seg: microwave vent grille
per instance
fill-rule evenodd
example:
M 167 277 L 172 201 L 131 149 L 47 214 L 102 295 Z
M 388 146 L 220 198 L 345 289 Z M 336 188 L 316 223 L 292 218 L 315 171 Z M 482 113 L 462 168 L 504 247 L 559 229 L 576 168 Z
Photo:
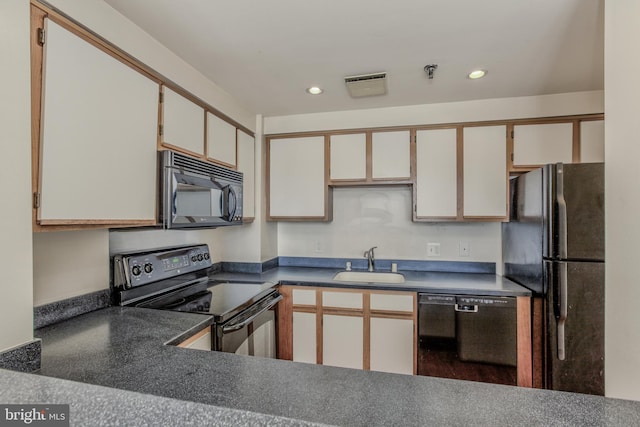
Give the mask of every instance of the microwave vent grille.
M 234 182 L 241 183 L 243 182 L 243 174 L 239 172 L 220 166 L 174 152 L 173 153 L 173 166 L 184 170 L 184 171 L 212 176 Z

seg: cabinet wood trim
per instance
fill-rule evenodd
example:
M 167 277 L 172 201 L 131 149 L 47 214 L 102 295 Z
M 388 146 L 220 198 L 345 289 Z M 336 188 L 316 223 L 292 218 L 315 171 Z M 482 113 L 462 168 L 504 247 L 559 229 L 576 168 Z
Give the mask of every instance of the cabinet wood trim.
M 371 328 L 370 299 L 371 293 L 364 293 L 363 296 L 363 362 L 363 370 L 370 370 L 371 362 Z
M 532 357 L 531 312 L 531 297 L 516 297 L 517 311 L 517 366 L 517 385 L 524 387 L 532 387 Z
M 573 121 L 572 144 L 572 163 L 579 163 L 581 159 L 581 126 L 579 120 Z
M 457 220 L 461 222 L 464 218 L 464 128 L 460 126 L 456 128 L 456 157 L 457 179 L 456 187 L 457 189 Z
M 544 388 L 544 369 L 543 365 L 544 355 L 544 343 L 546 335 L 546 331 L 544 325 L 545 301 L 541 298 L 535 296 L 532 300 L 532 363 L 532 386 L 535 388 Z
M 293 331 L 292 288 L 288 286 L 279 286 L 279 293 L 283 296 L 283 300 L 277 306 L 276 312 L 277 320 L 277 355 L 278 359 L 289 360 L 293 360 Z
M 324 315 L 322 301 L 322 289 L 316 289 L 316 363 L 321 365 L 323 362 L 323 317 Z
M 31 130 L 32 188 L 33 194 L 40 194 L 41 190 L 40 185 L 40 171 L 41 143 L 42 101 L 43 61 L 43 48 L 38 42 L 38 28 L 44 28 L 44 21 L 46 14 L 44 11 L 31 5 L 30 22 L 31 76 L 31 115 L 32 123 Z M 32 203 L 32 222 L 34 231 L 41 231 L 43 228 L 38 223 L 37 217 L 38 213 L 38 209 Z
M 201 338 L 208 333 L 211 333 L 211 328 L 210 326 L 198 332 L 194 335 L 183 341 L 176 346 L 179 347 L 183 348 L 187 347 L 194 342 Z
M 401 311 L 391 311 L 385 310 L 375 309 L 370 311 L 370 316 L 373 318 L 380 318 L 403 319 L 413 319 L 415 314 L 411 312 Z

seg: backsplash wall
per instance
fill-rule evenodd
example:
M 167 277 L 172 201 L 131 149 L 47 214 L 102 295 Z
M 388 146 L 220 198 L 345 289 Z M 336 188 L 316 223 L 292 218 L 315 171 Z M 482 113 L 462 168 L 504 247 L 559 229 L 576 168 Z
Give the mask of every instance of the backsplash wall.
M 377 246 L 376 258 L 445 261 L 468 261 L 495 262 L 497 274 L 501 274 L 501 223 L 414 223 L 411 219 L 411 205 L 412 193 L 410 187 L 361 187 L 357 188 L 334 188 L 333 193 L 333 221 L 328 223 L 304 223 L 282 222 L 278 224 L 278 255 L 283 256 L 362 258 L 364 251 L 373 246 Z M 427 243 L 440 243 L 440 256 L 427 256 Z M 470 247 L 469 257 L 459 256 L 459 242 L 467 242 Z

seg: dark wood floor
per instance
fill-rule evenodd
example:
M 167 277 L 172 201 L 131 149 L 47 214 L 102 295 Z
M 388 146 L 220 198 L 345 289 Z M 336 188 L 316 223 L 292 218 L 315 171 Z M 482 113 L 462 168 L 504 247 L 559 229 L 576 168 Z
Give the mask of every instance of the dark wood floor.
M 517 381 L 516 367 L 483 363 L 467 362 L 459 360 L 456 343 L 454 339 L 450 340 L 444 339 L 420 339 L 420 348 L 418 360 L 418 374 L 428 376 L 486 382 L 490 383 L 512 385 L 516 385 Z

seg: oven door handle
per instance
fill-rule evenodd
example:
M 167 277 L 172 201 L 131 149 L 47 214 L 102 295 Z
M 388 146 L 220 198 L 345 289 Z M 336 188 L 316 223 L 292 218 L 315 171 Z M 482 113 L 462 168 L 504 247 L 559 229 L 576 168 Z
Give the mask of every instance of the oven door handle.
M 258 312 L 252 315 L 248 318 L 239 323 L 230 324 L 222 326 L 222 332 L 224 333 L 233 332 L 242 329 L 252 322 L 256 318 L 273 307 L 284 298 L 282 295 L 279 295 L 275 298 L 267 305 Z

